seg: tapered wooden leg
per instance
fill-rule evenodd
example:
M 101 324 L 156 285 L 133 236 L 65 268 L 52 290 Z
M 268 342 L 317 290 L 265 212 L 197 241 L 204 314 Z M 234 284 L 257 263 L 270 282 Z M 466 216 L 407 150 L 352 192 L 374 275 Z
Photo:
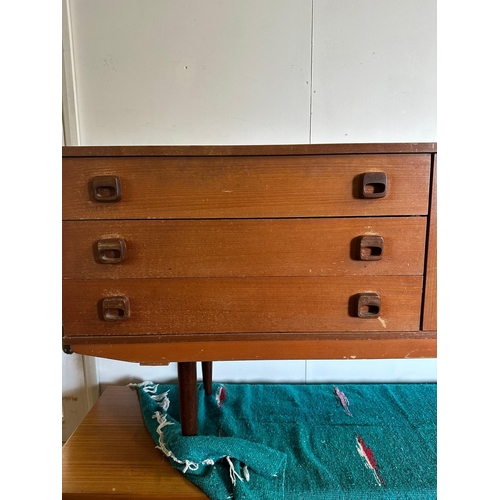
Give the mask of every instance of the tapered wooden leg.
M 212 364 L 214 364 L 210 361 L 206 361 L 208 362 L 202 362 L 202 367 L 203 381 L 205 393 L 205 395 L 211 395 L 212 393 Z
M 192 436 L 197 435 L 198 420 L 197 417 L 198 409 L 197 386 L 197 381 L 196 362 L 178 362 L 178 381 L 179 387 L 180 409 L 182 432 L 183 436 Z

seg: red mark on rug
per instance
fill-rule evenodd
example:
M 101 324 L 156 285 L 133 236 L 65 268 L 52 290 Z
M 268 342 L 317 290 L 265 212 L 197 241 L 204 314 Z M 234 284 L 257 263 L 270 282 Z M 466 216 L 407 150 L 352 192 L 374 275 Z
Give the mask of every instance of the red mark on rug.
M 225 385 L 223 385 L 219 387 L 219 388 L 216 395 L 216 400 L 219 407 L 222 407 L 227 395 L 227 393 Z
M 386 484 L 378 471 L 378 465 L 375 457 L 372 451 L 365 443 L 361 436 L 357 436 L 357 450 L 359 454 L 364 460 L 365 466 L 372 471 L 379 487 Z
M 335 393 L 339 400 L 346 414 L 352 417 L 352 414 L 349 408 L 349 401 L 343 392 L 341 391 L 335 386 L 334 389 Z

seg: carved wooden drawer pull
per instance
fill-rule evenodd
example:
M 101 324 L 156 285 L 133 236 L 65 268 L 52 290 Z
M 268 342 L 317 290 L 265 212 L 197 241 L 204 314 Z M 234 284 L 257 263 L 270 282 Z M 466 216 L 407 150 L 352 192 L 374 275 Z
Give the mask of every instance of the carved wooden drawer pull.
M 115 296 L 111 297 L 107 297 L 103 299 L 101 304 L 102 312 L 102 320 L 112 322 L 123 321 L 129 319 L 130 315 L 130 308 L 129 299 L 125 296 Z
M 375 235 L 366 235 L 358 237 L 358 260 L 371 261 L 381 260 L 383 255 L 384 244 L 384 240 L 381 236 Z
M 93 178 L 92 183 L 92 194 L 95 201 L 102 202 L 116 202 L 120 200 L 122 195 L 120 178 L 116 176 L 98 176 Z
M 360 318 L 378 318 L 380 315 L 381 304 L 381 300 L 380 296 L 376 293 L 368 292 L 357 294 L 357 316 Z
M 97 259 L 99 263 L 106 264 L 116 264 L 122 262 L 126 260 L 126 243 L 124 239 L 120 238 L 103 238 L 97 242 Z
M 387 175 L 383 172 L 369 172 L 362 175 L 362 194 L 363 198 L 380 198 L 384 197 L 387 193 Z

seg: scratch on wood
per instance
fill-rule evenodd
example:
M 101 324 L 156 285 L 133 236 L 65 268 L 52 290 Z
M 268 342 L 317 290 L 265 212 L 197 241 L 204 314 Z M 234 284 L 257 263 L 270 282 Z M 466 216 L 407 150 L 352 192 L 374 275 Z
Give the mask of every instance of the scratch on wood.
M 409 358 L 411 354 L 419 350 L 417 349 L 413 349 L 415 350 L 411 350 L 408 354 L 405 355 L 404 359 L 405 359 Z
M 387 328 L 386 322 L 383 318 L 379 317 L 378 318 L 378 319 L 384 328 Z

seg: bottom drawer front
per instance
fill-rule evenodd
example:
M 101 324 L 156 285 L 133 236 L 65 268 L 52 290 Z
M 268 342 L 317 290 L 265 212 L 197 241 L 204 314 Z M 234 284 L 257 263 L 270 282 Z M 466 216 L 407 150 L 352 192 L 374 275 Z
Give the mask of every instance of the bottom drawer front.
M 63 320 L 66 336 L 188 333 L 258 332 L 419 331 L 422 288 L 422 276 L 385 276 L 381 277 L 247 278 L 190 278 L 186 279 L 70 281 L 63 282 Z M 371 318 L 370 299 L 368 307 L 358 304 L 356 295 L 371 292 L 380 296 L 380 315 Z M 103 311 L 104 298 L 119 297 L 118 304 L 123 304 L 126 297 L 128 312 L 117 307 Z M 366 317 L 357 317 L 359 306 L 362 312 Z

